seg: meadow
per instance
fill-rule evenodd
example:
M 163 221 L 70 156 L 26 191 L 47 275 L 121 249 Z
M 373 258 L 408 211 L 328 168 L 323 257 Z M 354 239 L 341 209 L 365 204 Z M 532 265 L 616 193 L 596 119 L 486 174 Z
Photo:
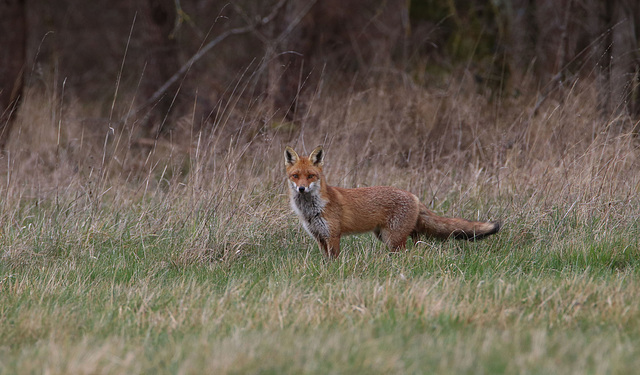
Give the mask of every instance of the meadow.
M 0 168 L 0 374 L 260 373 L 265 374 L 331 373 L 402 374 L 436 373 L 631 374 L 640 367 L 639 143 L 633 121 L 624 116 L 604 117 L 598 111 L 594 82 L 581 82 L 544 97 L 509 92 L 498 95 L 481 90 L 463 73 L 461 78 L 426 86 L 385 79 L 335 90 L 329 83 L 314 93 L 299 123 L 282 122 L 257 101 L 243 100 L 237 94 L 221 104 L 209 131 L 197 131 L 188 112 L 174 126 L 176 136 L 140 143 L 135 124 L 83 123 L 87 110 L 80 102 L 51 92 L 28 94 Z M 329 184 L 348 187 L 390 185 L 409 190 L 439 214 L 503 222 L 501 233 L 479 242 L 423 240 L 402 253 L 391 254 L 369 234 L 343 238 L 340 258 L 327 262 L 288 208 L 282 151 L 287 144 L 306 154 L 320 143 L 326 148 L 325 171 Z

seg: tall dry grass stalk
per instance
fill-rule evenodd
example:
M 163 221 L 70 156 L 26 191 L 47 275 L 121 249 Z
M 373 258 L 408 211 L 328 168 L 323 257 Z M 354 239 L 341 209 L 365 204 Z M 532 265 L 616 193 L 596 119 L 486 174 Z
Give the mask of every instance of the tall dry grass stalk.
M 638 214 L 636 197 L 640 184 L 636 134 L 619 131 L 620 118 L 606 118 L 597 112 L 594 82 L 580 82 L 537 107 L 536 96 L 503 94 L 500 98 L 477 89 L 477 85 L 465 77 L 435 88 L 407 85 L 389 76 L 379 75 L 377 83 L 361 89 L 359 84 L 344 85 L 326 80 L 311 97 L 301 123 L 284 123 L 258 100 L 243 98 L 250 78 L 241 77 L 227 101 L 221 101 L 209 127 L 201 132 L 188 112 L 177 121 L 170 136 L 154 140 L 139 139 L 137 124 L 83 119 L 97 110 L 84 107 L 79 98 L 66 98 L 60 93 L 40 94 L 34 89 L 25 99 L 0 170 L 4 231 L 22 231 L 31 211 L 43 204 L 61 204 L 74 228 L 83 228 L 83 243 L 116 216 L 140 215 L 129 219 L 138 236 L 192 226 L 187 239 L 181 238 L 181 250 L 198 258 L 213 253 L 217 258 L 241 253 L 243 248 L 259 246 L 264 233 L 275 233 L 292 225 L 283 188 L 282 149 L 289 144 L 303 153 L 322 143 L 327 151 L 326 168 L 329 183 L 349 187 L 379 185 L 393 185 L 415 192 L 423 201 L 441 213 L 503 220 L 507 225 L 516 220 L 526 227 L 549 219 L 550 212 L 575 215 L 581 222 L 596 217 L 602 218 L 602 229 L 634 221 Z

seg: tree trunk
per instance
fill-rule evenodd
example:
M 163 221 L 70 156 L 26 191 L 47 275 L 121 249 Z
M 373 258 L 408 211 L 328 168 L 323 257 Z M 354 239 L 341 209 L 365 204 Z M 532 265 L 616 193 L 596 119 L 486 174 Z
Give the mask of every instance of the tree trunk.
M 629 115 L 636 116 L 640 115 L 640 101 L 638 89 L 638 72 L 640 68 L 640 56 L 638 52 L 640 12 L 640 8 L 635 0 L 620 0 L 603 3 L 597 0 L 590 0 L 586 3 L 587 9 L 587 22 L 591 40 L 598 41 L 595 45 L 595 52 L 597 68 L 598 103 L 600 112 L 604 117 L 623 115 Z
M 141 85 L 144 97 L 148 98 L 180 68 L 177 43 L 172 34 L 177 16 L 174 0 L 140 0 L 140 4 L 143 30 L 143 43 L 146 50 L 146 66 Z M 145 123 L 149 135 L 156 136 L 163 131 L 164 119 L 171 110 L 174 92 L 169 91 L 156 103 L 154 103 Z
M 635 15 L 634 8 L 638 8 L 635 0 L 621 0 L 612 2 L 612 9 L 611 20 L 613 26 L 611 32 L 611 49 L 610 86 L 611 88 L 610 99 L 613 103 L 614 113 L 622 113 L 633 114 L 637 103 L 637 78 L 635 76 L 639 67 L 638 48 L 639 47 L 636 32 Z
M 283 36 L 277 45 L 269 46 L 275 55 L 269 67 L 269 95 L 275 108 L 288 120 L 297 120 L 296 113 L 303 112 L 305 93 L 313 92 L 316 87 L 326 63 L 330 70 L 349 71 L 362 70 L 366 72 L 376 68 L 388 68 L 395 54 L 402 54 L 404 48 L 403 44 L 409 30 L 408 19 L 409 1 L 364 0 L 304 0 L 287 1 L 282 17 L 272 27 L 272 37 Z M 289 25 L 298 25 L 290 30 Z
M 8 139 L 22 93 L 26 51 L 26 23 L 25 0 L 0 0 L 0 52 L 0 97 L 0 149 L 3 149 Z

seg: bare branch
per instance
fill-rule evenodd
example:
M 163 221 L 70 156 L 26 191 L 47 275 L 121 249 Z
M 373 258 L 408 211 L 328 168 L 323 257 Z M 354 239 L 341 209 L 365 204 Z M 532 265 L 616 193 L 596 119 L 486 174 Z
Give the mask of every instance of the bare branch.
M 192 65 L 217 45 L 229 37 L 235 35 L 243 34 L 257 30 L 257 28 L 265 25 L 272 21 L 283 7 L 287 0 L 280 0 L 267 16 L 259 18 L 256 23 L 227 30 L 214 39 L 209 42 L 205 45 L 195 54 L 170 78 L 159 88 L 142 104 L 132 113 L 134 114 L 139 112 L 161 98 L 168 89 L 174 84 L 186 73 L 191 69 Z M 294 20 L 283 33 L 278 36 L 277 41 L 284 39 L 302 19 L 310 9 L 316 0 L 312 0 L 305 8 Z M 125 120 L 130 116 L 130 113 Z

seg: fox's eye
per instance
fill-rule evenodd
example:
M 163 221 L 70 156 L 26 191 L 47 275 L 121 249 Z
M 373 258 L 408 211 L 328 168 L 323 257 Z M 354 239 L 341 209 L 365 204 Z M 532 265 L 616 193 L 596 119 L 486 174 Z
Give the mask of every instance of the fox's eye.
M 308 177 L 308 179 L 312 179 L 316 177 L 315 176 L 314 174 L 309 174 Z
M 299 175 L 297 174 L 293 174 L 292 177 L 296 179 L 300 178 L 299 177 Z

